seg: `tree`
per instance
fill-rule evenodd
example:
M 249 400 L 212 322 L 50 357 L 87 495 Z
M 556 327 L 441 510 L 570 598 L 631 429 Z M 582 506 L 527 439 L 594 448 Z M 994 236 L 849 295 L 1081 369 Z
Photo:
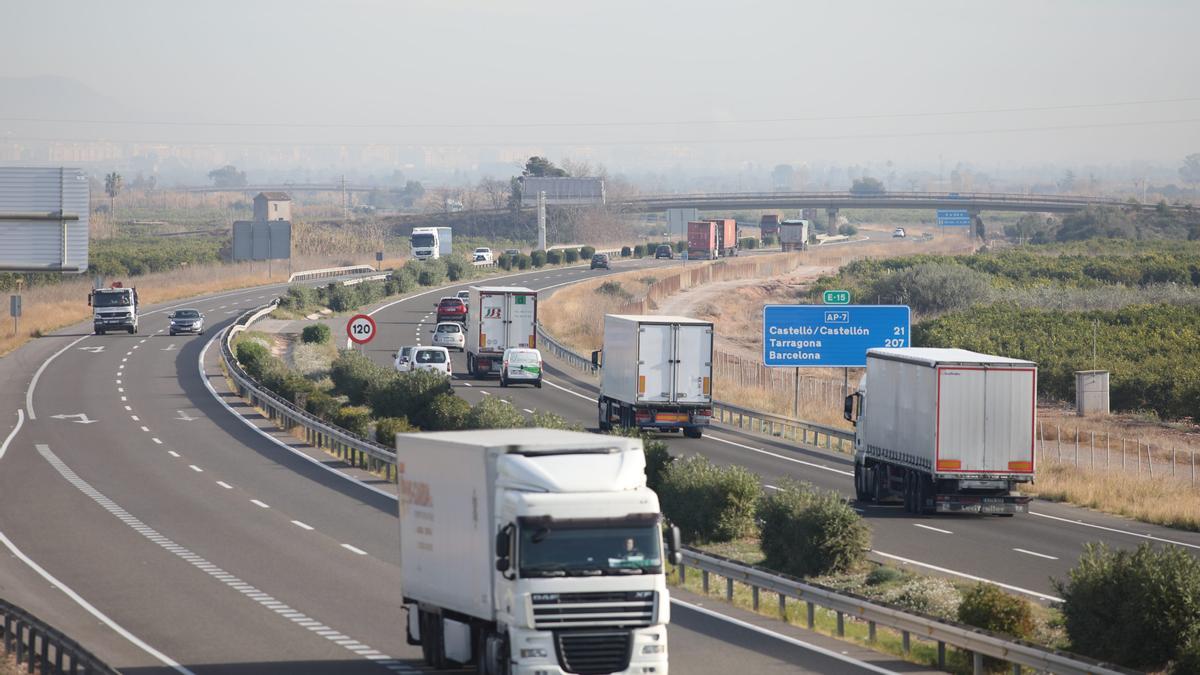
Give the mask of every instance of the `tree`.
M 788 164 L 780 164 L 775 166 L 771 173 L 773 189 L 783 191 L 792 189 L 794 187 L 795 175 L 795 171 L 794 167 Z
M 551 161 L 547 158 L 540 156 L 531 156 L 527 162 L 522 175 L 533 177 L 565 177 L 569 176 L 567 171 L 558 167 Z
M 1194 191 L 1200 181 L 1200 153 L 1194 153 L 1187 156 L 1179 170 L 1179 174 L 1182 180 L 1192 186 Z
M 247 180 L 245 172 L 241 172 L 234 165 L 227 165 L 218 169 L 212 170 L 207 174 L 209 179 L 213 181 L 215 187 L 241 187 L 247 185 Z
M 505 206 L 509 193 L 509 186 L 506 182 L 488 177 L 481 179 L 478 187 L 481 192 L 483 192 L 487 199 L 491 208 L 499 209 Z
M 124 185 L 123 177 L 118 173 L 114 171 L 109 173 L 105 177 L 105 192 L 110 198 L 110 213 L 115 221 L 115 198 L 121 191 Z
M 1058 185 L 1060 192 L 1069 193 L 1073 192 L 1076 186 L 1076 178 L 1075 173 L 1068 168 L 1064 173 L 1062 178 L 1058 181 Z
M 882 182 L 875 178 L 869 176 L 855 179 L 850 190 L 851 194 L 858 195 L 865 195 L 884 194 L 886 191 Z

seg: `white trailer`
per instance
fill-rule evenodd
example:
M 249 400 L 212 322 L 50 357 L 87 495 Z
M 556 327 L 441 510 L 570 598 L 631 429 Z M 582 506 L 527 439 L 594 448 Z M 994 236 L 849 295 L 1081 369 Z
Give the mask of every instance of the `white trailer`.
M 410 244 L 412 256 L 418 260 L 426 260 L 449 256 L 452 252 L 452 227 L 417 227 L 412 230 L 410 237 Z
M 438 241 L 438 257 L 447 257 L 451 256 L 453 252 L 452 243 L 452 227 L 437 227 Z
M 859 391 L 846 398 L 845 417 L 855 423 L 855 483 L 858 500 L 880 502 L 899 497 L 909 512 L 968 512 L 1007 515 L 1027 511 L 1030 498 L 1016 493 L 1017 484 L 1034 480 L 1037 368 L 1033 362 L 957 349 L 909 348 L 880 348 L 868 350 L 866 374 Z
M 529 675 L 564 675 L 568 673 L 667 673 L 667 629 L 671 607 L 664 573 L 667 560 L 678 560 L 677 530 L 673 530 L 664 554 L 658 496 L 645 485 L 645 458 L 640 440 L 548 429 L 513 429 L 396 435 L 400 498 L 400 566 L 409 644 L 420 645 L 427 664 L 437 669 L 474 663 L 477 672 Z
M 682 430 L 687 437 L 699 438 L 712 417 L 712 375 L 713 323 L 706 321 L 677 316 L 631 315 L 606 315 L 604 326 L 604 354 L 598 415 L 600 429 L 604 431 L 614 427 L 668 430 Z
M 500 375 L 503 352 L 510 347 L 536 348 L 537 292 L 526 287 L 482 287 L 472 286 L 469 290 L 466 345 L 468 372 L 478 379 L 492 374 Z
M 783 251 L 801 251 L 808 249 L 809 233 L 809 221 L 805 220 L 784 220 L 779 227 L 781 247 Z

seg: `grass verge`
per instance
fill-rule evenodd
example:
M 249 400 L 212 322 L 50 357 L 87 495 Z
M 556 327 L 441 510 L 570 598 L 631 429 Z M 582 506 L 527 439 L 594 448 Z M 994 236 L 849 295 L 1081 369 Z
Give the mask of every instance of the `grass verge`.
M 1156 477 L 1119 470 L 1088 469 L 1057 461 L 1043 461 L 1038 468 L 1037 482 L 1022 488 L 1023 492 L 1051 501 L 1064 502 L 1153 524 L 1191 531 L 1200 531 L 1200 490 L 1190 484 L 1189 480 Z

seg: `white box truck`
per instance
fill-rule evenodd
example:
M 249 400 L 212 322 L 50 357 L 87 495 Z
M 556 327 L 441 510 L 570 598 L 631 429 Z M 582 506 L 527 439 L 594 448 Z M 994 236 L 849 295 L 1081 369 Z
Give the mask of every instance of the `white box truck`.
M 603 360 L 598 416 L 600 430 L 605 431 L 615 427 L 667 430 L 681 430 L 688 438 L 699 438 L 712 417 L 712 377 L 713 323 L 706 321 L 676 316 L 630 315 L 606 315 L 604 323 Z M 599 365 L 601 354 L 593 354 L 593 360 Z
M 659 500 L 645 484 L 645 458 L 640 440 L 549 429 L 508 429 L 397 435 L 401 576 L 409 644 L 420 645 L 426 663 L 436 668 L 475 664 L 475 672 L 531 675 L 668 673 L 667 634 L 671 604 L 664 574 L 665 562 L 678 559 L 678 531 L 672 528 L 664 554 Z
M 857 500 L 880 502 L 899 498 L 911 513 L 960 512 L 1007 515 L 1028 511 L 1029 497 L 1016 493 L 1017 484 L 1034 480 L 1037 368 L 1032 362 L 956 349 L 914 348 L 877 348 L 868 350 L 866 374 L 858 391 L 845 399 L 845 418 L 855 423 L 855 484 Z
M 808 249 L 809 233 L 809 221 L 805 220 L 795 220 L 789 219 L 782 222 L 779 227 L 779 233 L 782 251 L 802 251 Z
M 509 347 L 536 348 L 537 292 L 524 287 L 482 287 L 472 286 L 469 290 L 466 345 L 468 372 L 477 379 L 493 374 L 499 376 L 504 352 Z
M 452 227 L 418 227 L 411 230 L 410 243 L 412 256 L 418 260 L 436 259 L 452 255 Z
M 96 288 L 88 294 L 88 303 L 92 308 L 94 333 L 100 336 L 111 330 L 124 330 L 131 334 L 137 333 L 140 313 L 137 290 L 132 287 L 124 287 L 121 282 L 115 282 L 108 288 Z

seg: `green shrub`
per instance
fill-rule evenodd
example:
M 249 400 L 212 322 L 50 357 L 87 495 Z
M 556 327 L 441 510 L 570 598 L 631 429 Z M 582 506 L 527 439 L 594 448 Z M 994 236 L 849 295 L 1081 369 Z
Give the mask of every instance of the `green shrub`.
M 963 593 L 961 603 L 958 609 L 958 620 L 962 623 L 1026 640 L 1033 635 L 1036 625 L 1032 609 L 1027 600 L 1007 593 L 995 585 L 987 583 L 978 583 Z
M 630 257 L 632 254 L 632 249 L 628 246 L 623 246 L 620 251 L 620 257 Z
M 520 254 L 517 258 L 517 265 L 519 270 L 526 270 L 530 268 L 532 264 L 532 260 L 530 256 L 526 254 Z
M 452 431 L 466 429 L 467 417 L 471 411 L 471 405 L 461 398 L 451 393 L 443 393 L 434 398 L 429 407 L 429 430 L 436 431 Z
M 579 253 L 578 249 L 570 248 L 565 250 L 564 254 L 565 256 L 565 262 L 568 264 L 575 263 L 579 261 Z
M 332 421 L 337 412 L 341 407 L 341 402 L 335 397 L 324 391 L 317 390 L 308 395 L 304 408 L 310 413 L 328 421 Z
M 865 580 L 868 585 L 874 586 L 885 585 L 905 578 L 905 573 L 897 568 L 885 565 L 879 565 L 871 570 L 867 575 Z
M 334 424 L 361 437 L 368 437 L 370 424 L 372 420 L 370 407 L 362 406 L 343 406 L 334 416 Z
M 359 351 L 353 350 L 342 350 L 331 364 L 330 375 L 337 392 L 347 396 L 352 405 L 363 405 L 367 400 L 368 391 L 394 377 L 395 373 L 389 368 L 377 365 Z
M 513 265 L 514 256 L 508 255 L 500 255 L 497 259 L 497 266 L 504 270 L 510 270 Z
M 835 492 L 820 490 L 809 484 L 789 481 L 765 497 L 758 512 L 761 523 L 761 543 L 768 567 L 797 576 L 807 576 L 846 572 L 860 565 L 869 546 L 869 529 L 860 516 Z
M 1200 561 L 1179 547 L 1156 548 L 1144 543 L 1135 550 L 1113 550 L 1102 544 L 1088 544 L 1076 567 L 1069 571 L 1067 581 L 1054 580 L 1054 586 L 1064 601 L 1062 608 L 1066 629 L 1074 650 L 1098 658 L 1141 670 L 1160 670 L 1180 655 L 1180 647 L 1200 638 Z
M 458 281 L 464 278 L 468 275 L 468 268 L 464 261 L 456 259 L 451 259 L 446 262 L 446 268 L 447 276 L 450 281 Z
M 288 288 L 287 292 L 280 298 L 279 307 L 298 312 L 305 312 L 316 304 L 318 297 L 316 289 L 308 286 L 303 286 L 295 285 Z
M 882 599 L 886 602 L 910 611 L 950 620 L 957 617 L 961 601 L 961 597 L 956 587 L 947 579 L 935 577 L 916 577 L 883 594 Z
M 882 303 L 908 305 L 917 313 L 938 313 L 970 307 L 989 300 L 993 294 L 993 289 L 987 275 L 963 265 L 951 263 L 930 262 L 905 269 L 880 277 L 867 292 L 867 296 Z
M 756 249 L 758 245 L 758 240 L 753 237 L 746 237 L 739 240 L 739 248 L 743 249 L 748 250 Z
M 744 468 L 736 466 L 718 467 L 699 455 L 671 462 L 662 475 L 658 490 L 664 514 L 670 522 L 680 527 L 682 535 L 688 542 L 718 542 L 727 541 L 751 534 L 755 525 L 755 508 L 761 492 L 758 477 Z
M 1174 662 L 1170 671 L 1171 675 L 1195 675 L 1200 672 L 1200 636 L 1193 636 L 1178 650 Z
M 282 373 L 281 379 L 276 384 L 273 390 L 282 397 L 294 403 L 298 403 L 314 393 L 317 389 L 316 384 L 298 372 L 286 368 L 280 361 L 277 370 Z
M 541 428 L 558 429 L 576 431 L 584 431 L 583 425 L 575 422 L 570 422 L 561 416 L 551 412 L 535 410 L 527 423 L 528 427 Z
M 838 234 L 848 236 L 853 236 L 857 234 L 858 230 L 856 226 L 849 224 L 838 226 Z
M 634 258 L 643 258 L 646 254 L 646 246 L 643 244 L 636 244 L 633 249 L 632 254 Z
M 304 343 L 324 344 L 329 342 L 331 338 L 331 330 L 327 324 L 316 323 L 305 326 L 302 330 L 301 337 L 301 341 Z
M 236 345 L 236 358 L 246 372 L 253 378 L 261 382 L 264 366 L 273 358 L 267 347 L 255 340 L 243 340 Z
M 426 370 L 420 370 L 412 372 L 395 374 L 370 389 L 368 393 L 368 402 L 377 417 L 405 417 L 413 424 L 423 429 L 432 429 L 430 405 L 437 396 L 451 392 L 450 382 L 444 375 Z
M 466 428 L 473 429 L 497 429 L 522 427 L 526 426 L 526 421 L 521 411 L 509 402 L 494 396 L 488 396 L 472 407 L 466 419 Z
M 563 252 L 557 248 L 546 252 L 546 259 L 549 264 L 556 265 L 561 264 L 563 260 Z
M 419 429 L 411 425 L 407 419 L 403 417 L 386 417 L 377 420 L 376 425 L 376 441 L 381 444 L 391 447 L 395 447 L 396 440 L 395 435 L 401 433 L 410 433 L 419 431 Z
M 645 472 L 648 487 L 657 492 L 667 469 L 676 460 L 669 454 L 667 442 L 657 439 L 651 439 L 645 438 L 643 443 L 646 465 Z
M 534 268 L 542 268 L 546 263 L 546 251 L 542 250 L 535 250 L 530 255 L 531 263 Z
M 627 300 L 632 298 L 632 294 L 625 290 L 619 281 L 605 281 L 597 287 L 595 292 L 599 294 L 612 296 L 613 297 L 622 298 Z
M 590 260 L 593 256 L 597 250 L 592 246 L 582 246 L 579 250 L 579 255 L 581 259 Z

